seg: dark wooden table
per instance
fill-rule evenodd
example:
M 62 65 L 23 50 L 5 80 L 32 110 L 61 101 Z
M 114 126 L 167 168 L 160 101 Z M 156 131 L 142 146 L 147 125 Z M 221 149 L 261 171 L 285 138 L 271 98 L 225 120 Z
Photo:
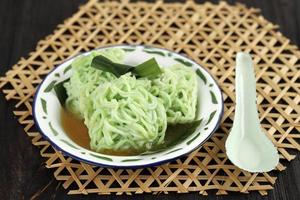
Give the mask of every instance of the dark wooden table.
M 17 121 L 12 112 L 12 106 L 6 102 L 1 92 L 0 99 L 0 199 L 107 199 L 130 199 L 134 197 L 127 196 L 117 196 L 113 195 L 107 196 L 87 195 L 67 196 L 66 192 L 54 178 L 51 170 L 45 169 L 42 159 L 39 154 L 39 150 L 31 144 L 30 140 L 23 131 L 22 127 Z M 83 0 L 0 0 L 0 74 L 1 76 L 14 64 L 19 60 L 21 56 L 26 56 L 30 51 L 34 50 L 36 43 L 41 39 L 52 32 L 56 25 L 74 13 L 79 5 L 86 2 Z M 300 155 L 298 152 L 298 157 L 289 164 L 287 170 L 280 173 L 276 182 L 274 190 L 270 191 L 268 196 L 262 197 L 256 192 L 248 194 L 231 193 L 229 196 L 216 196 L 213 192 L 207 197 L 201 196 L 197 193 L 160 195 L 154 196 L 150 194 L 140 195 L 134 196 L 135 199 L 171 199 L 179 198 L 190 199 L 272 199 L 285 200 L 300 199 Z M 300 46 L 300 0 L 230 0 L 229 3 L 240 2 L 250 6 L 261 8 L 263 15 L 269 20 L 280 25 L 280 29 L 283 34 L 291 39 L 292 43 Z

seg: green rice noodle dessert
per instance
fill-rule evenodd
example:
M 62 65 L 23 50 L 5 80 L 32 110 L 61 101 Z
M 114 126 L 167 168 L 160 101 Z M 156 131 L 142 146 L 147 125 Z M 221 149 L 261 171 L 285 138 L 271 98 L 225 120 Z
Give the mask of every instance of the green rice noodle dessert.
M 154 80 L 152 82 L 151 93 L 161 99 L 163 103 L 166 110 L 168 123 L 173 124 L 179 124 L 187 123 L 191 122 L 195 120 L 196 112 L 197 97 L 198 85 L 197 78 L 195 72 L 191 69 L 187 67 L 180 65 L 175 65 L 171 67 L 163 69 L 163 74 Z
M 79 117 L 84 118 L 84 114 L 87 114 L 91 107 L 89 100 L 90 93 L 97 87 L 101 84 L 112 80 L 116 77 L 111 73 L 101 71 L 94 68 L 90 67 L 92 59 L 96 56 L 100 54 L 116 62 L 122 62 L 124 57 L 125 52 L 120 49 L 114 49 L 110 50 L 102 50 L 94 52 L 87 56 L 81 56 L 76 59 L 72 62 L 72 75 L 69 81 L 63 85 L 66 89 L 68 97 L 66 101 L 66 105 L 67 109 Z
M 90 96 L 93 111 L 89 117 L 84 119 L 88 128 L 91 141 L 91 148 L 97 151 L 108 149 L 113 150 L 125 150 L 133 148 L 137 150 L 147 150 L 152 148 L 152 147 L 163 143 L 167 125 L 166 116 L 166 112 L 162 102 L 150 93 L 151 82 L 148 80 L 138 80 L 129 73 L 128 73 L 111 82 L 107 82 L 99 86 Z
M 90 141 L 90 148 L 95 151 L 100 152 L 104 152 L 107 150 L 120 151 L 135 150 L 138 152 L 149 150 L 164 144 L 167 125 L 182 124 L 188 123 L 196 121 L 196 110 L 198 86 L 197 78 L 193 69 L 180 65 L 175 65 L 168 68 L 160 68 L 154 58 L 136 66 L 131 66 L 124 64 L 125 51 L 114 47 L 113 49 L 96 51 L 87 56 L 81 56 L 75 59 L 72 63 L 72 74 L 68 82 L 62 83 L 68 98 L 63 101 L 67 109 L 79 118 L 83 120 L 87 128 Z

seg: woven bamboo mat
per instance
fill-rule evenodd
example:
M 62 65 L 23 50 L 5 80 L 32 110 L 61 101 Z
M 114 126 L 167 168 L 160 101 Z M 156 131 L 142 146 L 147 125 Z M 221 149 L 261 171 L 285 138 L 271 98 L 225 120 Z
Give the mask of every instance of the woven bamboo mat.
M 60 181 L 69 194 L 90 193 L 106 194 L 159 193 L 177 192 L 184 193 L 194 191 L 207 196 L 209 190 L 213 190 L 218 194 L 226 194 L 230 191 L 236 191 L 246 193 L 250 191 L 257 191 L 264 196 L 275 182 L 278 171 L 284 170 L 287 163 L 295 158 L 296 152 L 300 150 L 299 139 L 300 103 L 300 52 L 283 36 L 277 30 L 277 26 L 267 21 L 260 15 L 257 9 L 247 8 L 239 4 L 231 6 L 223 2 L 217 5 L 207 3 L 198 5 L 191 1 L 181 4 L 170 4 L 159 1 L 154 3 L 107 2 L 101 3 L 93 0 L 79 8 L 78 12 L 57 27 L 53 34 L 40 41 L 37 46 L 35 51 L 25 58 L 21 58 L 17 64 L 1 78 L 0 86 L 7 99 L 15 105 L 14 113 L 17 117 L 35 146 L 39 147 L 41 156 L 45 158 L 46 167 L 53 169 L 55 178 Z M 81 163 L 63 155 L 52 148 L 48 142 L 44 140 L 34 127 L 31 106 L 36 87 L 53 67 L 69 57 L 83 51 L 87 51 L 101 46 L 121 43 L 138 44 L 145 44 L 164 47 L 187 55 L 208 69 L 214 76 L 223 90 L 225 105 L 225 111 L 221 126 L 209 141 L 205 143 L 203 147 L 186 157 L 162 166 L 144 169 L 130 170 L 100 168 Z M 280 163 L 275 171 L 268 173 L 250 173 L 241 170 L 231 164 L 225 153 L 224 144 L 233 119 L 235 98 L 234 91 L 234 59 L 236 52 L 241 50 L 250 52 L 254 57 L 257 80 L 258 101 L 261 123 L 267 135 L 277 147 L 280 154 Z

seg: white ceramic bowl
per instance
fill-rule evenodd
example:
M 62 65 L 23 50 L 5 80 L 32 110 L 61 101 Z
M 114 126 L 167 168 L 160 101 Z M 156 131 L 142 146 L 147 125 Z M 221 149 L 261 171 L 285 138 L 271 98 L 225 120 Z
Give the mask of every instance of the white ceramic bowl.
M 199 88 L 199 95 L 197 119 L 203 120 L 193 133 L 176 144 L 166 149 L 144 155 L 130 156 L 115 156 L 98 153 L 92 151 L 84 148 L 73 142 L 64 131 L 61 122 L 60 116 L 61 106 L 53 89 L 51 89 L 54 84 L 69 78 L 72 72 L 69 67 L 75 57 L 71 58 L 55 68 L 52 72 L 49 73 L 37 89 L 33 104 L 33 113 L 36 125 L 41 133 L 56 149 L 69 156 L 77 160 L 98 166 L 122 168 L 139 168 L 157 165 L 171 161 L 189 153 L 198 148 L 207 140 L 208 140 L 218 127 L 223 113 L 223 100 L 221 91 L 215 80 L 212 77 L 203 67 L 186 57 L 165 49 L 151 47 L 147 46 L 119 45 L 100 48 L 93 51 L 98 51 L 102 49 L 115 48 L 123 48 L 127 53 L 125 59 L 125 63 L 134 65 L 142 62 L 154 56 L 161 67 L 168 67 L 176 63 L 180 63 L 194 69 L 198 76 Z M 83 54 L 88 55 L 90 51 Z

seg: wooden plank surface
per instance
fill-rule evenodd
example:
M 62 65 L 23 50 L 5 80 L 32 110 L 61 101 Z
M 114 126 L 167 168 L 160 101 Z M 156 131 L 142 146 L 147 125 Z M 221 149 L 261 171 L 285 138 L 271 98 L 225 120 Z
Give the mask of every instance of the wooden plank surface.
M 12 112 L 12 108 L 5 100 L 1 93 L 0 102 L 0 157 L 1 161 L 0 168 L 0 199 L 112 199 L 130 199 L 133 197 L 125 196 L 99 196 L 95 195 L 83 196 L 67 196 L 65 191 L 53 177 L 52 171 L 43 167 L 43 162 L 36 147 L 32 146 L 30 140 L 25 134 L 21 126 L 16 120 Z M 27 56 L 28 52 L 32 51 L 39 40 L 52 32 L 56 25 L 74 13 L 79 5 L 86 2 L 83 0 L 45 0 L 41 1 L 37 0 L 0 0 L 0 75 L 2 75 L 23 56 Z M 249 6 L 260 8 L 264 16 L 269 20 L 280 25 L 280 29 L 284 35 L 291 39 L 292 43 L 300 46 L 300 15 L 298 11 L 300 8 L 300 0 L 254 0 L 250 1 L 244 0 L 230 0 L 229 3 L 239 2 L 244 3 Z M 278 179 L 274 190 L 269 192 L 269 196 L 262 198 L 265 199 L 299 199 L 300 195 L 300 156 L 298 152 L 298 157 L 293 161 L 287 165 L 288 169 L 278 175 Z M 220 196 L 210 195 L 206 197 L 201 196 L 196 193 L 186 194 L 174 194 L 154 196 L 150 194 L 136 196 L 136 199 L 173 199 L 177 198 L 192 199 L 262 199 L 258 193 L 255 192 L 250 194 L 244 194 L 232 193 L 227 196 Z M 197 1 L 200 3 L 205 1 Z

